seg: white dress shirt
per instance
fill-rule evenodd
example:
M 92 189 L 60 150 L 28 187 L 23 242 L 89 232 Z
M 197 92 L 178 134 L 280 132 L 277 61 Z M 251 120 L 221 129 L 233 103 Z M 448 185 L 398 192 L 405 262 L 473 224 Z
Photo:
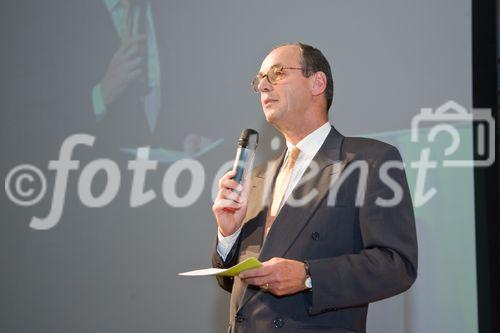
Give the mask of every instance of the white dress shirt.
M 319 150 L 330 132 L 331 126 L 329 122 L 327 122 L 321 126 L 298 142 L 296 146 L 300 149 L 300 153 L 294 166 L 289 184 L 281 205 L 280 209 L 289 197 L 312 160 Z M 223 260 L 225 260 L 241 231 L 241 228 L 233 234 L 225 237 L 218 231 L 218 236 L 217 251 Z M 288 148 L 282 168 L 285 165 L 290 153 L 290 150 L 293 145 L 287 141 L 286 144 Z M 279 172 L 283 172 L 281 168 Z

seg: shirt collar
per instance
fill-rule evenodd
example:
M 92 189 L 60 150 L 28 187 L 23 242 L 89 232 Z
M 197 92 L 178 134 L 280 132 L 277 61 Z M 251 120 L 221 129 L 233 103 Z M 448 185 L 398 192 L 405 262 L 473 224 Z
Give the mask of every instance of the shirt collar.
M 315 156 L 318 151 L 328 135 L 331 129 L 331 126 L 329 122 L 327 122 L 309 134 L 305 137 L 299 142 L 295 145 L 300 149 L 300 152 L 312 157 Z M 286 144 L 289 152 L 293 145 L 287 141 Z

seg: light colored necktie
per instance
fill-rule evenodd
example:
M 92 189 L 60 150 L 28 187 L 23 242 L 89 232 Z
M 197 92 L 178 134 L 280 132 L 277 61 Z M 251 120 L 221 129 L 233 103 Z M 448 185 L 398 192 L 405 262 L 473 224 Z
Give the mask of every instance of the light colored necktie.
M 265 232 L 265 236 L 266 236 L 279 212 L 281 205 L 287 190 L 296 161 L 300 153 L 300 149 L 295 146 L 292 146 L 289 156 L 286 162 L 281 171 L 278 175 L 275 184 L 273 194 L 272 202 L 268 214 L 266 221 Z
M 123 43 L 130 39 L 132 36 L 132 28 L 133 23 L 132 18 L 132 8 L 130 0 L 121 0 L 121 2 L 123 9 L 123 13 L 124 23 L 121 27 L 120 32 L 120 36 L 122 40 Z
M 145 0 L 121 0 L 124 12 L 124 23 L 123 30 L 121 34 L 123 43 L 136 36 L 144 34 L 148 37 L 146 46 L 147 58 L 144 70 L 146 71 L 145 95 L 142 96 L 144 104 L 144 110 L 150 133 L 154 133 L 161 106 L 161 93 L 159 85 L 160 80 L 158 77 L 155 82 L 151 83 L 149 79 L 153 75 L 159 76 L 159 69 L 151 69 L 150 63 L 158 60 L 152 59 L 153 46 L 149 43 L 153 43 L 154 33 L 150 25 L 152 20 L 150 12 L 149 2 Z M 156 52 L 156 59 L 159 57 Z M 156 70 L 155 73 L 150 72 Z M 154 51 L 157 52 L 156 47 Z

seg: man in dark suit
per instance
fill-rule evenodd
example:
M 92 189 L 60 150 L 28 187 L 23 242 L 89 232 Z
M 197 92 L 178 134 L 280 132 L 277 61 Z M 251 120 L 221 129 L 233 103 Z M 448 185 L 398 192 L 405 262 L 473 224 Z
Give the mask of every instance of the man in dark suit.
M 260 93 L 263 110 L 267 120 L 284 135 L 288 149 L 275 159 L 255 169 L 250 180 L 242 186 L 233 181 L 234 172 L 227 173 L 220 181 L 219 190 L 213 209 L 218 225 L 218 235 L 213 254 L 213 264 L 217 267 L 228 267 L 250 257 L 258 257 L 263 267 L 244 272 L 235 278 L 217 278 L 221 287 L 232 293 L 231 300 L 229 332 L 270 332 L 279 329 L 288 332 L 365 332 L 368 304 L 403 292 L 411 286 L 417 275 L 417 245 L 413 209 L 401 158 L 396 148 L 375 140 L 343 137 L 328 121 L 328 111 L 333 98 L 333 82 L 329 64 L 320 51 L 303 43 L 277 47 L 266 57 L 254 82 L 254 89 Z

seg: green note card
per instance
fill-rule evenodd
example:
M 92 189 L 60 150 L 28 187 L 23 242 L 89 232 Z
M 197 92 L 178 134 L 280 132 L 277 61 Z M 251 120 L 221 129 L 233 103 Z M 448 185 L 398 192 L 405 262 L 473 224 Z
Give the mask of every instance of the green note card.
M 236 276 L 240 273 L 247 270 L 257 268 L 263 265 L 256 258 L 252 257 L 251 257 L 232 267 L 221 272 L 215 275 L 222 276 Z
M 215 276 L 213 275 L 220 276 L 236 276 L 242 272 L 251 269 L 259 267 L 263 265 L 255 258 L 253 257 L 247 259 L 240 263 L 236 265 L 226 269 L 214 268 L 203 269 L 186 272 L 180 273 L 177 275 L 186 276 Z

